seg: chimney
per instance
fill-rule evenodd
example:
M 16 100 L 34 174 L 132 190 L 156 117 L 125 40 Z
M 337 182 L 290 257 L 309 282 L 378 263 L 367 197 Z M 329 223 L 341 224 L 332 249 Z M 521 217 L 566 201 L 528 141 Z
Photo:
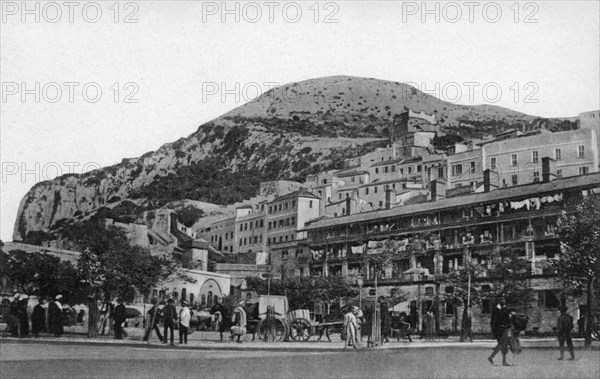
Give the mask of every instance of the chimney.
M 446 197 L 446 185 L 445 181 L 438 179 L 431 181 L 431 201 L 436 201 L 447 198 Z
M 549 157 L 543 157 L 542 160 L 542 182 L 546 183 L 551 181 L 555 176 L 554 172 L 556 171 L 556 161 L 552 159 Z
M 484 192 L 490 192 L 491 187 L 490 182 L 490 174 L 491 170 L 490 169 L 486 169 L 483 173 L 484 188 Z

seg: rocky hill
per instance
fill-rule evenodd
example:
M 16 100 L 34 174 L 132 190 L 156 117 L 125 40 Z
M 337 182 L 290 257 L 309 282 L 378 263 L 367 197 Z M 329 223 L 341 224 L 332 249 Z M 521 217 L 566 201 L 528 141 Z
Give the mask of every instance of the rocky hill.
M 531 129 L 543 126 L 558 129 L 574 127 L 574 123 L 563 119 L 544 119 L 493 106 L 469 106 L 446 103 L 405 84 L 374 79 L 339 76 L 308 80 L 274 88 L 253 101 L 199 127 L 194 133 L 137 158 L 125 159 L 119 164 L 80 175 L 66 175 L 34 185 L 21 201 L 13 235 L 14 240 L 22 240 L 32 232 L 55 230 L 65 223 L 84 218 L 133 198 L 135 212 L 161 207 L 178 200 L 187 199 L 217 204 L 233 203 L 256 195 L 261 181 L 280 179 L 303 180 L 306 175 L 325 169 L 342 167 L 344 159 L 366 153 L 387 144 L 387 135 L 394 115 L 408 109 L 435 114 L 444 132 L 470 138 L 478 138 L 510 128 Z

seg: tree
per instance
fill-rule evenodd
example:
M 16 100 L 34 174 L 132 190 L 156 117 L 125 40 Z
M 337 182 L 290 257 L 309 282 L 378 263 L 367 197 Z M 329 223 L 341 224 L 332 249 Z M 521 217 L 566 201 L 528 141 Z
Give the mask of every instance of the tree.
M 447 274 L 441 276 L 441 280 L 452 286 L 453 291 L 449 293 L 445 292 L 443 296 L 445 300 L 452 303 L 455 309 L 462 306 L 463 310 L 461 326 L 461 342 L 466 340 L 470 335 L 470 314 L 469 310 L 473 303 L 479 303 L 481 299 L 480 294 L 480 288 L 475 284 L 475 280 L 483 275 L 484 270 L 481 266 L 467 262 L 462 268 L 452 271 Z
M 41 297 L 53 297 L 60 293 L 64 296 L 66 300 L 76 302 L 81 302 L 84 296 L 78 272 L 74 266 L 69 262 L 62 261 L 57 257 L 45 254 L 34 253 L 30 253 L 20 250 L 13 250 L 8 252 L 0 251 L 0 277 L 6 278 L 8 282 L 12 284 L 17 291 L 29 295 L 33 295 Z
M 561 245 L 561 251 L 558 259 L 554 264 L 558 274 L 567 286 L 586 293 L 587 303 L 586 312 L 585 343 L 586 347 L 591 345 L 591 325 L 594 287 L 600 276 L 600 195 L 588 195 L 576 208 L 575 212 L 571 213 L 564 212 L 558 221 L 558 233 Z
M 490 295 L 498 297 L 504 297 L 509 305 L 520 308 L 527 312 L 530 303 L 533 299 L 533 291 L 530 284 L 531 269 L 530 264 L 524 257 L 524 251 L 520 249 L 516 249 L 508 247 L 501 247 L 494 251 L 492 255 L 492 267 L 487 271 L 492 283 Z

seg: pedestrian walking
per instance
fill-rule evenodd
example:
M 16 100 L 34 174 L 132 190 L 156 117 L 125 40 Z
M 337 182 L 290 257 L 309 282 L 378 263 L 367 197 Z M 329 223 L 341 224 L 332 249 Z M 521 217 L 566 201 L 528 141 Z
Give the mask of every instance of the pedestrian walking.
M 400 312 L 400 320 L 401 332 L 402 332 L 398 337 L 399 339 L 401 335 L 405 335 L 409 342 L 413 342 L 410 335 L 411 329 L 410 319 L 408 315 L 404 312 Z
M 231 327 L 232 333 L 232 339 L 235 334 L 237 337 L 237 343 L 241 343 L 242 336 L 245 336 L 247 329 L 247 315 L 245 309 L 244 310 L 245 302 L 241 301 L 238 305 L 233 311 L 232 322 L 233 326 Z
M 494 348 L 492 354 L 488 357 L 488 361 L 493 365 L 493 359 L 498 352 L 502 353 L 503 366 L 510 366 L 506 359 L 508 351 L 508 332 L 511 325 L 510 316 L 510 310 L 506 306 L 506 302 L 504 298 L 501 298 L 495 308 L 493 308 L 491 316 L 491 328 L 493 336 L 497 340 L 497 344 Z
M 45 328 L 46 324 L 46 304 L 47 302 L 45 298 L 40 298 L 38 304 L 33 308 L 32 317 L 32 333 L 35 337 L 39 337 L 39 334 L 43 332 Z
M 153 307 L 147 312 L 146 321 L 147 325 L 146 332 L 143 338 L 144 341 L 148 341 L 151 334 L 153 330 L 154 330 L 159 339 L 160 342 L 163 342 L 163 337 L 160 331 L 159 327 L 159 323 L 162 316 L 162 312 L 158 304 L 157 299 L 153 299 L 152 301 Z
M 125 323 L 126 319 L 125 306 L 122 299 L 118 297 L 117 301 L 117 305 L 114 309 L 113 315 L 112 317 L 114 322 L 113 326 L 114 330 L 114 338 L 119 340 L 123 339 L 124 332 L 123 327 L 124 322 Z
M 230 319 L 229 314 L 226 307 L 223 305 L 222 298 L 219 298 L 216 303 L 211 310 L 211 313 L 215 315 L 216 329 L 220 334 L 220 341 L 223 342 L 223 334 L 226 329 L 230 326 Z
M 570 356 L 569 360 L 574 360 L 574 350 L 571 335 L 571 331 L 573 328 L 573 317 L 567 313 L 568 308 L 565 306 L 560 307 L 560 315 L 557 322 L 558 337 L 560 353 L 558 360 L 564 360 L 564 346 L 566 341 L 567 346 L 569 350 Z
M 343 326 L 344 330 L 345 338 L 344 345 L 344 349 L 350 346 L 356 349 L 358 348 L 358 339 L 357 334 L 358 328 L 358 324 L 356 316 L 358 313 L 358 307 L 351 307 L 348 311 L 344 316 Z
M 381 330 L 382 342 L 389 342 L 389 336 L 391 332 L 391 317 L 388 304 L 383 295 L 379 300 L 380 305 L 381 319 Z
M 164 335 L 163 343 L 167 344 L 168 332 L 170 330 L 170 344 L 174 347 L 174 327 L 177 320 L 177 313 L 176 308 L 174 304 L 174 301 L 171 297 L 167 302 L 167 305 L 163 308 L 163 313 L 164 321 L 163 319 L 164 327 L 163 333 Z
M 94 338 L 94 339 L 98 337 L 98 325 L 100 314 L 96 298 L 94 295 L 89 295 L 87 304 L 88 308 L 88 338 Z
M 55 295 L 55 301 L 50 304 L 48 310 L 48 321 L 50 332 L 56 337 L 60 337 L 63 333 L 63 322 L 62 305 L 60 301 L 63 298 L 61 294 Z
M 191 319 L 191 315 L 190 310 L 186 301 L 182 301 L 182 308 L 179 314 L 179 344 L 188 344 L 188 332 L 190 324 Z

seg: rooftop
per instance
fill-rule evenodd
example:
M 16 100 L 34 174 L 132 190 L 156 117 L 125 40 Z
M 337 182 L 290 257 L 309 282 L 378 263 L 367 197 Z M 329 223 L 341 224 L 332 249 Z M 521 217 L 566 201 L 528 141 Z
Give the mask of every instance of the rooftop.
M 387 210 L 380 210 L 355 214 L 338 219 L 329 219 L 311 223 L 303 230 L 312 230 L 330 226 L 334 226 L 394 217 L 403 216 L 420 213 L 436 211 L 464 206 L 468 204 L 488 203 L 501 200 L 508 200 L 554 192 L 562 190 L 583 187 L 600 187 L 600 172 L 586 175 L 560 179 L 544 183 L 534 183 L 526 185 L 498 189 L 490 192 L 478 193 L 419 204 L 398 207 Z

